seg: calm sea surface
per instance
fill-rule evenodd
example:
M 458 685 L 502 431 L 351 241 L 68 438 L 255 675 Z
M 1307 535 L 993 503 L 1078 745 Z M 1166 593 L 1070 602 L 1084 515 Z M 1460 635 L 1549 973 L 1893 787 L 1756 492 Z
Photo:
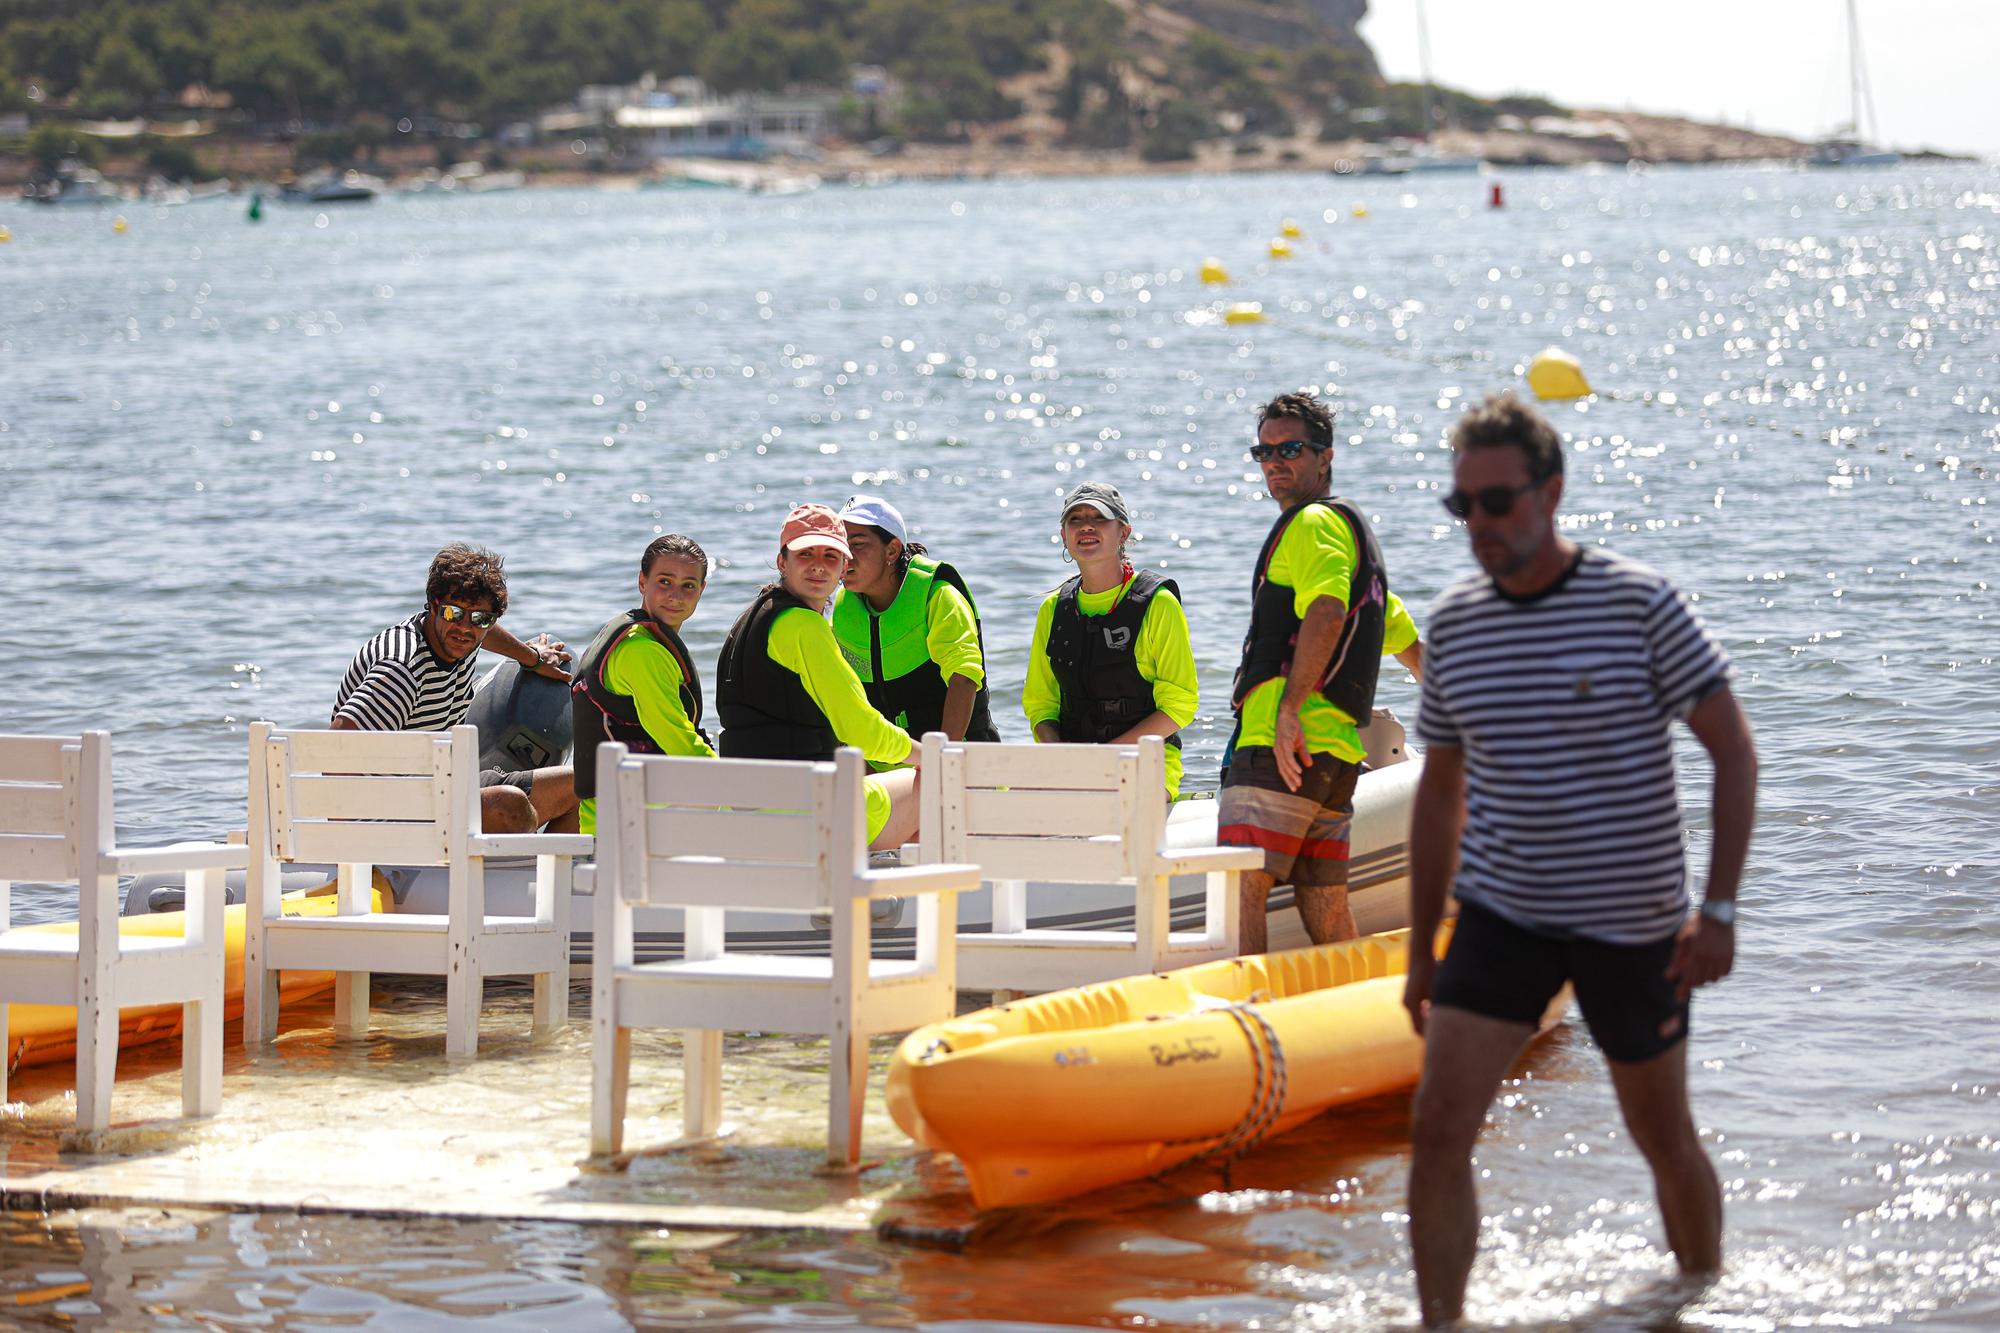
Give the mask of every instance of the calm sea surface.
M 492 545 L 509 560 L 512 629 L 580 639 L 630 601 L 638 551 L 658 531 L 690 532 L 722 563 L 687 637 L 704 660 L 765 572 L 787 506 L 882 490 L 979 596 L 1003 730 L 1020 739 L 1019 684 L 1035 605 L 1065 573 L 1054 538 L 1058 495 L 1084 477 L 1118 483 L 1136 506 L 1136 556 L 1180 580 L 1203 677 L 1189 786 L 1212 786 L 1254 549 L 1274 514 L 1243 454 L 1260 400 L 1305 383 L 1331 391 L 1341 412 L 1336 483 L 1374 514 L 1395 585 L 1417 609 L 1470 563 L 1438 503 L 1452 418 L 1550 343 L 1576 353 L 1605 397 L 1553 413 L 1569 439 L 1569 531 L 1655 564 L 1687 587 L 1738 663 L 1765 774 L 1735 976 L 1696 1005 L 1694 1099 L 1728 1194 L 1728 1277 L 1680 1306 L 1645 1181 L 1587 1037 L 1569 1030 L 1535 1052 L 1481 1141 L 1485 1230 L 1472 1312 L 1501 1323 L 1609 1327 L 2000 1326 L 2000 1029 L 1995 497 L 2000 437 L 2000 175 L 1959 164 L 1857 174 L 1722 170 L 1512 175 L 1497 213 L 1474 178 L 1407 184 L 1299 176 L 916 185 L 785 198 L 552 191 L 245 217 L 241 201 L 110 213 L 0 207 L 13 241 L 0 247 L 0 592 L 14 665 L 0 675 L 0 730 L 114 732 L 121 840 L 141 845 L 241 826 L 248 722 L 320 723 L 358 643 L 420 605 L 427 558 L 452 538 Z M 237 1216 L 149 1223 L 125 1213 L 0 1221 L 0 1290 L 56 1294 L 21 1317 L 249 1323 L 994 1327 L 1080 1322 L 1322 1329 L 1407 1321 L 1413 1310 L 1400 1215 L 1405 1103 L 1322 1120 L 1215 1181 L 1013 1218 L 956 1254 L 799 1233 L 690 1253 L 630 1232 Z M 1683 773 L 1696 865 L 1705 863 L 1707 773 L 1690 744 Z M 73 906 L 17 891 L 16 918 L 67 916 Z M 1261 301 L 1266 324 L 1225 325 L 1218 300 Z M 1304 228 L 1291 262 L 1265 258 L 1284 218 Z M 1236 277 L 1223 291 L 1195 280 L 1211 255 Z

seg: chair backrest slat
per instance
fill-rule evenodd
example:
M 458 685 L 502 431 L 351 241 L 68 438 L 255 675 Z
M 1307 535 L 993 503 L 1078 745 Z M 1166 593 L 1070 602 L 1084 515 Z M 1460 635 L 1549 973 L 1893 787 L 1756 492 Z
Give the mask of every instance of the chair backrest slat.
M 75 808 L 71 791 L 63 783 L 25 783 L 0 780 L 0 834 L 52 834 L 67 835 L 73 825 Z
M 293 772 L 327 774 L 430 775 L 432 771 L 432 747 L 449 741 L 449 732 L 406 732 L 307 730 L 273 732 L 274 739 L 281 736 L 289 743 L 289 766 Z
M 671 763 L 649 763 L 644 766 L 646 805 L 765 810 L 811 810 L 817 766 L 792 761 L 734 760 L 718 765 L 703 759 Z
M 718 907 L 730 910 L 807 913 L 828 907 L 824 876 L 816 864 L 713 858 L 652 858 L 648 859 L 648 893 L 646 903 L 653 906 Z
M 1097 745 L 1071 745 L 1061 746 L 984 743 L 969 743 L 963 748 L 964 782 L 968 788 L 994 787 L 1065 790 L 1117 790 L 1121 766 L 1136 762 L 1132 748 Z
M 978 834 L 1000 836 L 1038 835 L 1048 837 L 1094 837 L 1122 828 L 1123 809 L 1118 791 L 1062 791 L 970 788 L 964 793 L 966 828 Z
M 64 835 L 0 834 L 0 880 L 63 883 L 75 882 L 78 872 L 74 839 Z
M 303 863 L 360 863 L 390 865 L 440 865 L 448 862 L 445 835 L 436 822 L 402 823 L 349 821 L 302 821 L 293 823 L 279 851 L 282 860 Z
M 650 808 L 646 813 L 648 847 L 653 856 L 705 856 L 814 866 L 822 853 L 810 813 L 742 810 L 706 810 L 689 807 Z
M 16 736 L 0 736 L 0 774 L 4 774 L 6 781 L 32 783 L 62 783 L 65 779 L 62 750 L 80 746 L 80 737 Z
M 983 880 L 1025 880 L 1064 884 L 1115 884 L 1131 876 L 1128 851 L 1123 839 L 1108 837 L 1102 839 L 972 836 L 964 838 L 954 859 L 980 866 Z
M 302 774 L 293 776 L 291 814 L 295 820 L 365 820 L 410 822 L 433 806 L 433 780 L 428 773 L 421 776 L 337 776 Z

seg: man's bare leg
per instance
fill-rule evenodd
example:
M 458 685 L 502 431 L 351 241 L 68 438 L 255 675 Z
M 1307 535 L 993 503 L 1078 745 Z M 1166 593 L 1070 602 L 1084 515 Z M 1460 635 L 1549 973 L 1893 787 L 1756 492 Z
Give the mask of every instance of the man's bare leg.
M 1327 944 L 1355 938 L 1360 934 L 1349 901 L 1348 889 L 1345 884 L 1335 885 L 1295 886 L 1294 893 L 1299 912 L 1309 937 L 1316 944 Z
M 1266 871 L 1242 871 L 1240 878 L 1239 889 L 1241 902 L 1240 939 L 1240 954 L 1248 956 L 1267 952 L 1267 912 L 1268 896 L 1275 882 L 1274 877 Z
M 1476 1254 L 1479 1219 L 1470 1156 L 1498 1086 L 1534 1030 L 1531 1025 L 1502 1021 L 1448 1006 L 1435 1006 L 1429 1012 L 1423 1073 L 1413 1112 L 1413 1148 L 1408 1190 L 1411 1241 L 1422 1323 L 1431 1328 L 1460 1319 L 1468 1277 Z
M 1686 1043 L 1684 1039 L 1658 1056 L 1638 1062 L 1607 1061 L 1626 1125 L 1652 1171 L 1667 1238 L 1683 1273 L 1696 1276 L 1721 1272 L 1722 1199 L 1716 1173 L 1700 1142 L 1691 1114 L 1686 1079 Z
M 536 813 L 528 795 L 517 788 L 504 786 L 483 787 L 480 791 L 481 811 L 481 831 L 487 834 L 512 834 L 533 832 L 537 826 Z
M 573 769 L 568 766 L 535 769 L 529 796 L 537 827 L 546 826 L 546 831 L 553 833 L 576 833 L 580 827 L 580 813 L 574 787 Z

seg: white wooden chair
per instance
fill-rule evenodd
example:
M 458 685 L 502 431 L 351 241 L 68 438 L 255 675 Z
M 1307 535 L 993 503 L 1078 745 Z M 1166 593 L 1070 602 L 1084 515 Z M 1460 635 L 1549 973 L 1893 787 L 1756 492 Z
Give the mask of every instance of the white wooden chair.
M 571 858 L 589 854 L 593 839 L 579 834 L 481 834 L 477 729 L 467 724 L 441 732 L 287 731 L 261 722 L 251 726 L 249 790 L 250 858 L 245 960 L 244 1043 L 255 1048 L 275 1039 L 279 1020 L 278 972 L 293 968 L 335 971 L 335 1033 L 346 1038 L 366 1034 L 371 972 L 441 975 L 447 978 L 446 1052 L 456 1057 L 475 1054 L 484 978 L 524 974 L 533 976 L 533 1032 L 537 1038 L 560 1028 L 567 1017 Z M 448 910 L 444 915 L 371 910 L 372 867 L 379 864 L 449 866 Z M 534 854 L 537 866 L 533 916 L 491 916 L 485 909 L 485 858 Z M 293 863 L 335 863 L 337 910 L 332 916 L 283 916 L 280 899 L 281 866 Z
M 1262 868 L 1263 854 L 1255 848 L 1167 848 L 1163 741 L 1147 736 L 1136 745 L 953 743 L 936 732 L 925 737 L 920 779 L 920 860 L 976 863 L 992 887 L 992 931 L 960 934 L 958 980 L 962 988 L 1020 992 L 1049 991 L 1236 956 L 1240 946 L 1239 873 Z M 1068 885 L 1131 885 L 1135 895 L 1133 930 L 1034 929 L 1028 922 L 1027 881 Z M 1198 932 L 1171 929 L 1171 878 L 1191 874 L 1207 875 L 1204 921 Z
M 219 1108 L 222 1068 L 224 984 L 224 870 L 246 865 L 248 848 L 203 842 L 124 852 L 115 848 L 110 737 L 99 730 L 76 737 L 0 736 L 0 1102 L 6 1101 L 7 1001 L 76 1007 L 77 1013 L 76 1116 L 79 1130 L 108 1129 L 122 1007 L 182 1003 L 182 1110 L 189 1116 L 213 1115 Z M 187 906 L 182 937 L 119 937 L 118 875 L 183 871 L 187 884 Z M 77 935 L 10 929 L 10 881 L 77 883 L 79 910 Z
M 955 893 L 978 887 L 977 867 L 944 864 L 870 870 L 867 864 L 861 755 L 845 747 L 831 764 L 629 755 L 624 746 L 606 743 L 598 751 L 598 846 L 594 880 L 592 1153 L 620 1152 L 628 1090 L 631 1028 L 684 1029 L 683 1127 L 687 1138 L 712 1136 L 721 1118 L 720 1063 L 724 1030 L 825 1034 L 831 1039 L 828 1162 L 851 1167 L 858 1161 L 870 1035 L 905 1031 L 954 1014 Z M 831 956 L 808 957 L 732 952 L 726 948 L 725 913 L 731 909 L 791 913 L 831 912 Z M 915 958 L 909 962 L 872 958 L 870 900 L 910 894 L 918 897 Z M 649 907 L 683 908 L 685 956 L 676 962 L 634 963 L 634 911 Z

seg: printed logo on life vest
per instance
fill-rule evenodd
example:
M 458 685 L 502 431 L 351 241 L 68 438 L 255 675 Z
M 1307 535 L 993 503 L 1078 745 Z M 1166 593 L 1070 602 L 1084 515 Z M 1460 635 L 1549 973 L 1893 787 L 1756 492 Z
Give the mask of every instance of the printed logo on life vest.
M 1115 651 L 1122 651 L 1131 643 L 1134 631 L 1125 625 L 1115 627 L 1105 627 L 1102 632 L 1108 649 Z
M 1211 1038 L 1199 1037 L 1188 1037 L 1179 1042 L 1166 1045 L 1155 1044 L 1148 1046 L 1156 1067 L 1169 1067 L 1185 1062 L 1201 1063 L 1221 1058 L 1220 1044 Z
M 1060 1068 L 1087 1066 L 1096 1063 L 1086 1046 L 1056 1051 L 1053 1062 Z

